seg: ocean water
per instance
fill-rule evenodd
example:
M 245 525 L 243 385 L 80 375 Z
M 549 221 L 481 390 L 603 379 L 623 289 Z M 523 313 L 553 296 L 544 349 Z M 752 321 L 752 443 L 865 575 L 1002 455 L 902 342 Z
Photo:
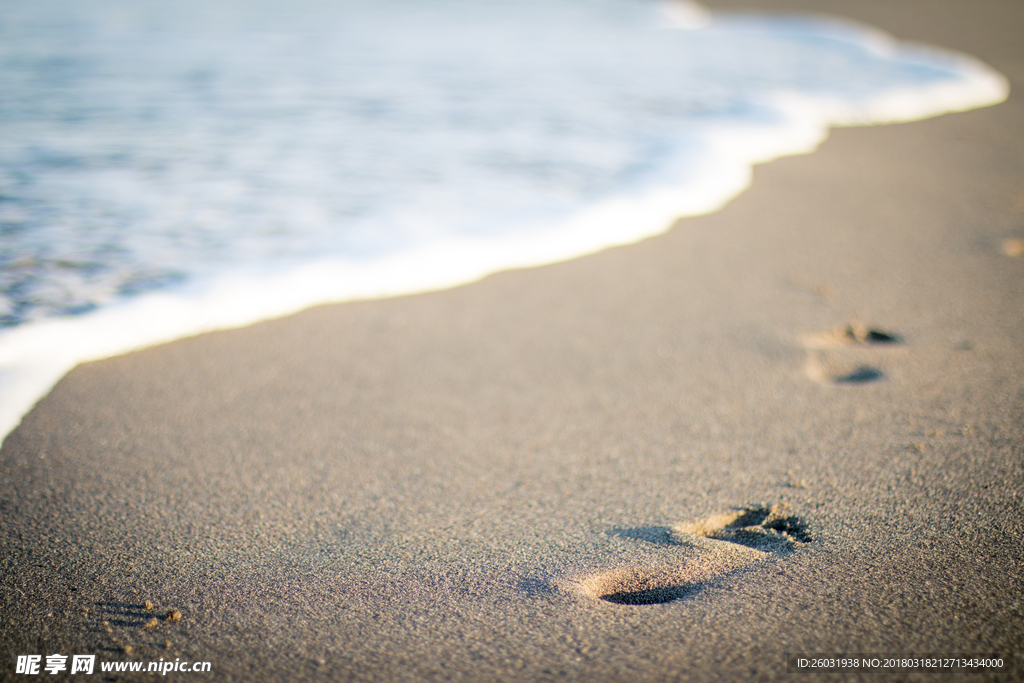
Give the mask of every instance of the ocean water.
M 752 164 L 815 149 L 831 127 L 905 121 L 1001 102 L 1008 94 L 1006 79 L 975 59 L 935 48 L 902 44 L 874 29 L 839 20 L 792 16 L 712 15 L 693 3 L 646 0 L 387 0 L 38 0 L 0 3 L 0 435 L 6 435 L 41 396 L 74 364 L 185 336 L 287 314 L 317 303 L 394 295 L 458 285 L 498 270 L 554 262 L 663 232 L 675 217 L 714 211 L 747 186 Z

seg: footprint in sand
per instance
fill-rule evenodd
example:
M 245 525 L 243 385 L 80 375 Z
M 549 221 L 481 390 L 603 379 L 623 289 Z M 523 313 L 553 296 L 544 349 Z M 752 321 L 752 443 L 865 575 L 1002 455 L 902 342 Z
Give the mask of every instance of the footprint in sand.
M 861 323 L 851 323 L 827 330 L 802 336 L 799 341 L 807 353 L 804 369 L 810 379 L 825 384 L 862 384 L 883 379 L 885 375 L 883 371 L 870 362 L 881 347 L 890 347 L 903 345 L 902 338 L 893 333 L 871 328 Z
M 664 603 L 683 598 L 698 591 L 707 582 L 778 555 L 788 554 L 812 540 L 803 523 L 781 506 L 751 506 L 707 518 L 682 522 L 669 527 L 649 527 L 615 530 L 615 534 L 628 539 L 670 546 L 677 551 L 673 561 L 620 567 L 566 582 L 564 587 L 575 593 L 617 604 L 630 605 L 644 605 Z

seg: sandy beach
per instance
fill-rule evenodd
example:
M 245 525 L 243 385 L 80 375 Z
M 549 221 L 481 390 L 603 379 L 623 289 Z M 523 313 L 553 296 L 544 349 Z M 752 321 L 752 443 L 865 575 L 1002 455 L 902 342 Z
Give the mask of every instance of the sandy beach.
M 1014 1 L 713 0 L 710 9 L 821 12 L 862 21 L 904 38 L 966 52 L 1007 75 L 1013 91 L 1005 104 L 908 124 L 835 130 L 817 152 L 758 166 L 752 187 L 717 214 L 681 220 L 665 235 L 564 263 L 503 273 L 444 292 L 317 307 L 283 319 L 187 339 L 76 367 L 29 413 L 0 449 L 0 680 L 32 680 L 14 672 L 18 655 L 95 654 L 100 661 L 210 661 L 211 673 L 169 673 L 169 680 L 537 681 L 1024 680 L 1024 206 L 1024 5 Z M 787 653 L 994 655 L 1015 663 L 1001 672 L 876 670 L 841 673 L 789 672 Z M 151 679 L 151 675 L 118 673 L 116 680 Z

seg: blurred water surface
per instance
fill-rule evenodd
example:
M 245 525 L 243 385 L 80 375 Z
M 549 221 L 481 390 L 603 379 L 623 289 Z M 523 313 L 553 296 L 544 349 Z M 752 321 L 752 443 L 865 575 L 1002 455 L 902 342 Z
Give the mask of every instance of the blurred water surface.
M 603 200 L 701 181 L 710 173 L 708 132 L 726 126 L 770 132 L 792 124 L 778 99 L 784 94 L 855 104 L 892 92 L 965 79 L 954 64 L 885 50 L 854 29 L 791 17 L 716 17 L 686 28 L 673 27 L 668 5 L 636 0 L 93 0 L 0 2 L 0 324 L 10 327 L 57 315 L 81 314 L 150 290 L 176 287 L 244 267 L 276 272 L 330 255 L 361 263 L 447 241 L 537 238 Z

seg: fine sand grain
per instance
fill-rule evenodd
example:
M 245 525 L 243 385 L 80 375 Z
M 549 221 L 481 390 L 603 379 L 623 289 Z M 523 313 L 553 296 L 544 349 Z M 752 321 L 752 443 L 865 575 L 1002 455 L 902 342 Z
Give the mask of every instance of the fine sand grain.
M 75 368 L 24 419 L 0 450 L 0 679 L 13 679 L 17 654 L 98 654 L 100 661 L 209 660 L 212 674 L 170 674 L 172 680 L 540 681 L 1021 680 L 1021 674 L 789 674 L 785 653 L 971 653 L 1024 660 L 1024 262 L 1004 245 L 1024 233 L 1024 3 L 1013 0 L 956 3 L 939 0 L 715 0 L 711 8 L 789 9 L 846 15 L 906 37 L 972 53 L 1008 76 L 1014 92 L 1003 105 L 911 124 L 837 130 L 818 152 L 758 167 L 752 188 L 717 214 L 681 221 L 666 235 L 563 264 L 497 275 L 447 292 L 318 308 L 244 329 L 208 334 Z

